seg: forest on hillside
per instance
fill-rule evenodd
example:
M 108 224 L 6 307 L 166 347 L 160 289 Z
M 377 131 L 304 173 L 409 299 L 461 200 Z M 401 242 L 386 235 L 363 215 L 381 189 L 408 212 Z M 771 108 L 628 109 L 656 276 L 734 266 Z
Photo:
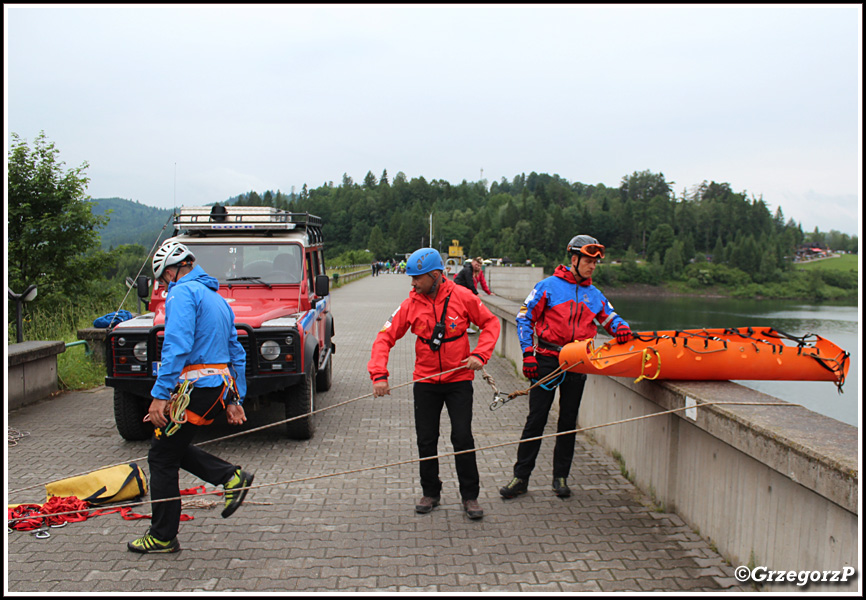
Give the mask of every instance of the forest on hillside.
M 423 176 L 409 180 L 400 172 L 390 181 L 386 170 L 378 179 L 369 171 L 360 185 L 345 174 L 339 187 L 330 183 L 295 194 L 249 192 L 231 200 L 239 205 L 268 206 L 320 215 L 326 225 L 328 255 L 335 256 L 351 250 L 367 249 L 378 259 L 400 256 L 426 245 L 445 251 L 457 239 L 467 255 L 506 258 L 517 264 L 531 263 L 549 268 L 562 260 L 568 240 L 579 233 L 593 235 L 608 248 L 609 257 L 618 258 L 630 253 L 651 262 L 656 255 L 661 263 L 673 251 L 673 260 L 685 264 L 697 256 L 733 263 L 748 273 L 770 273 L 790 265 L 797 247 L 808 238 L 798 223 L 785 219 L 780 207 L 773 215 L 762 198 L 748 198 L 745 193 L 734 192 L 729 183 L 703 182 L 677 197 L 662 173 L 643 171 L 624 176 L 618 188 L 570 182 L 556 175 L 529 173 L 488 185 L 484 180 L 453 185 L 443 180 L 427 181 Z M 857 251 L 857 238 L 835 232 L 822 234 L 816 230 L 809 237 L 810 244 L 832 244 L 835 250 Z M 429 234 L 432 214 L 433 240 Z

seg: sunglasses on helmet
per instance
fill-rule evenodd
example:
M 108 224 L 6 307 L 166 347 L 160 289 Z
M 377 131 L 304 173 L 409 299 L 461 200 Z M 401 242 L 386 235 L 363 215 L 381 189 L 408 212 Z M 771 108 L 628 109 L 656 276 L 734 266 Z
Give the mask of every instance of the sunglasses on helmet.
M 587 256 L 592 257 L 603 259 L 605 255 L 605 249 L 603 245 L 599 244 L 587 244 L 579 248 L 574 249 Z

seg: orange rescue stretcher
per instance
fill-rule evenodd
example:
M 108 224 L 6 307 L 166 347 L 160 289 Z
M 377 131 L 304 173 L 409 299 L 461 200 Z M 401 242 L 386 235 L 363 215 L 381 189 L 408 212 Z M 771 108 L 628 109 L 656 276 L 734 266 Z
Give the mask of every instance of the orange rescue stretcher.
M 797 337 L 769 327 L 728 328 L 657 331 L 635 333 L 631 341 L 621 345 L 612 340 L 595 349 L 593 339 L 570 343 L 562 347 L 559 357 L 560 367 L 565 371 L 611 376 L 636 377 L 635 382 L 644 379 L 657 380 L 786 380 L 833 381 L 840 393 L 849 369 L 850 354 L 828 340 L 813 334 Z

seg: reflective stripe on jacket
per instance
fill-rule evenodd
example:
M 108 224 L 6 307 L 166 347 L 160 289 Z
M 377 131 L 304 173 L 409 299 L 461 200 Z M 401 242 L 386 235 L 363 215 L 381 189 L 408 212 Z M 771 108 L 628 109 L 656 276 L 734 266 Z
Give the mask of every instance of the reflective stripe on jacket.
M 373 381 L 387 378 L 389 374 L 387 367 L 390 350 L 409 330 L 417 336 L 415 344 L 415 367 L 413 379 L 431 376 L 460 366 L 471 353 L 486 363 L 492 354 L 500 331 L 499 319 L 470 291 L 443 277 L 435 301 L 413 289 L 385 324 L 373 343 L 368 371 Z M 445 301 L 450 294 L 450 299 L 445 317 L 446 334 L 444 342 L 436 353 L 421 339 L 429 338 L 436 323 L 440 319 Z M 426 383 L 446 383 L 471 380 L 475 377 L 472 369 L 460 369 L 442 376 L 427 380 Z M 470 321 L 482 329 L 475 349 L 470 352 L 469 338 L 466 334 Z M 448 343 L 450 338 L 463 337 Z
M 628 325 L 614 310 L 612 305 L 601 292 L 593 286 L 590 279 L 578 284 L 571 270 L 562 265 L 558 265 L 553 275 L 538 282 L 525 300 L 516 317 L 519 340 L 523 353 L 533 348 L 533 335 L 549 344 L 560 346 L 576 341 L 591 339 L 597 335 L 596 323 L 602 326 L 613 336 L 620 325 Z M 557 356 L 557 351 L 547 348 L 536 348 L 539 354 Z

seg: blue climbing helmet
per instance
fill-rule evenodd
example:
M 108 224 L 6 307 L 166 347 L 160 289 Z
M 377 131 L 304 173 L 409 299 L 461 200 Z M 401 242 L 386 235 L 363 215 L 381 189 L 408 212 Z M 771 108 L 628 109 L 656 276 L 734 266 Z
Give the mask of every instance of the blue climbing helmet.
M 423 248 L 412 253 L 406 261 L 406 274 L 410 276 L 416 276 L 428 273 L 434 270 L 445 270 L 445 265 L 438 251 L 432 248 Z

